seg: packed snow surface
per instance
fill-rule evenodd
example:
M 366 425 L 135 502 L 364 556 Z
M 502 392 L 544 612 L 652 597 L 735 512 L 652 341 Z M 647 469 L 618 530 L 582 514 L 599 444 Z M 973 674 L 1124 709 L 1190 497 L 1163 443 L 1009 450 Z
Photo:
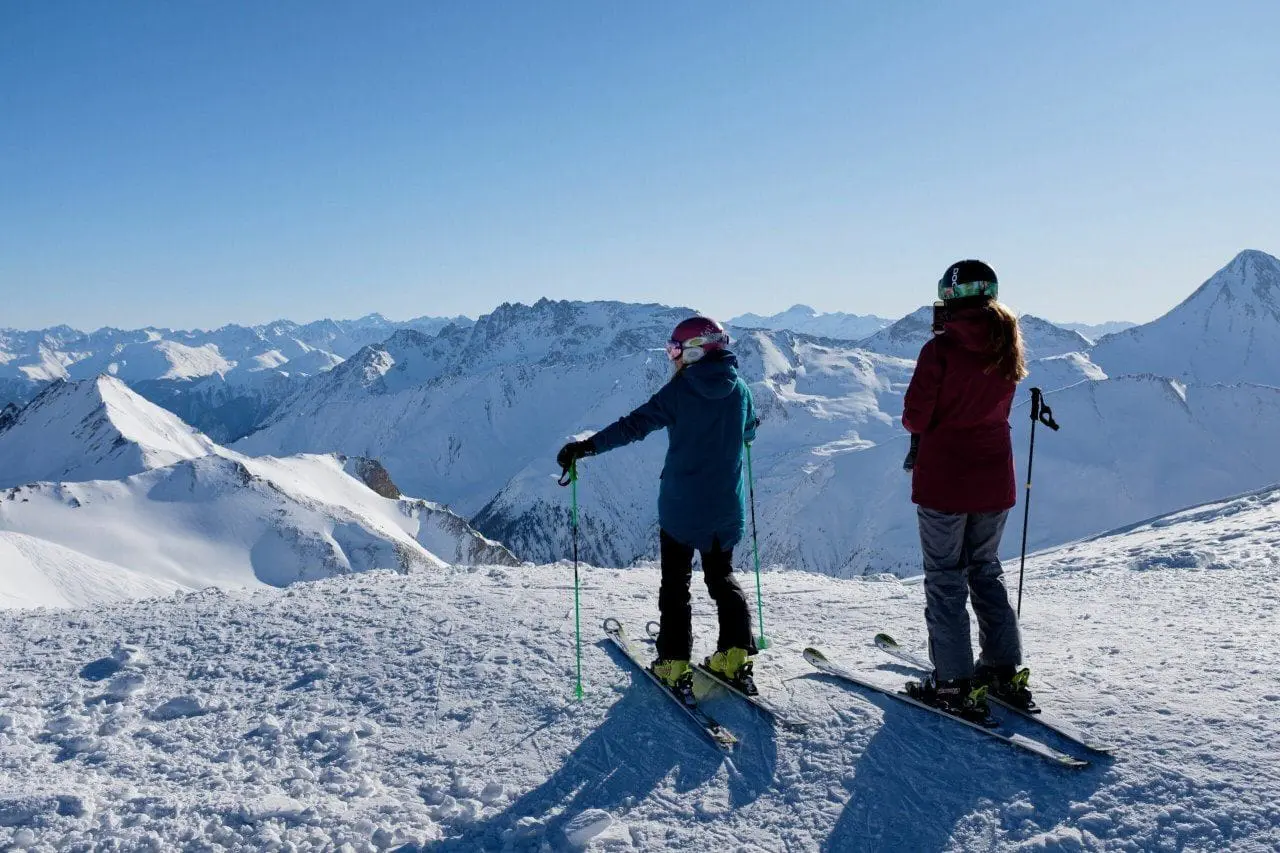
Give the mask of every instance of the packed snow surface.
M 766 626 L 775 643 L 756 665 L 762 689 L 808 727 L 776 726 L 736 699 L 710 690 L 703 705 L 743 740 L 736 754 L 726 759 L 600 636 L 602 618 L 616 616 L 638 633 L 655 612 L 657 570 L 582 570 L 584 701 L 572 701 L 574 615 L 571 566 L 430 569 L 405 575 L 377 572 L 275 590 L 205 592 L 111 607 L 0 614 L 0 845 L 42 849 L 413 850 L 699 850 L 832 851 L 1101 850 L 1274 851 L 1280 844 L 1280 693 L 1276 678 L 1280 492 L 1271 490 L 1184 512 L 1035 558 L 1029 563 L 1023 615 L 1026 651 L 1040 703 L 1117 749 L 1081 771 L 1063 769 L 875 693 L 847 688 L 815 672 L 799 655 L 808 644 L 890 686 L 911 673 L 870 646 L 873 633 L 887 629 L 909 648 L 923 645 L 922 589 L 893 579 L 843 580 L 797 572 L 765 573 Z M 713 611 L 698 589 L 694 613 L 701 652 L 710 650 Z

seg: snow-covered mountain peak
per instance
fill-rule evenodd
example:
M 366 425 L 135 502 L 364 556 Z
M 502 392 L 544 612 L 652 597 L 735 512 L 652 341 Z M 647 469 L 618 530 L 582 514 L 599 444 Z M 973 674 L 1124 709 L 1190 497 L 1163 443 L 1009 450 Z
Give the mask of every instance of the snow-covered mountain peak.
M 614 352 L 661 348 L 676 324 L 695 313 L 692 309 L 649 304 L 555 301 L 544 298 L 529 306 L 517 303 L 505 303 L 477 321 L 471 332 L 466 359 L 470 365 L 492 365 L 514 361 L 538 361 L 549 356 L 559 358 L 566 354 Z
M 1194 293 L 1165 315 L 1152 322 L 1102 339 L 1092 351 L 1092 359 L 1111 375 L 1146 372 L 1206 382 L 1280 384 L 1280 260 L 1264 252 L 1247 249 L 1203 283 Z
M 0 434 L 0 486 L 6 487 L 39 480 L 74 481 L 121 477 L 211 454 L 217 446 L 171 413 L 145 400 L 122 382 L 108 375 L 77 382 L 56 381 L 12 418 Z
M 1201 311 L 1211 311 L 1220 304 L 1232 305 L 1250 315 L 1263 309 L 1273 317 L 1280 319 L 1280 260 L 1259 250 L 1245 250 L 1240 253 L 1226 266 L 1212 277 L 1180 307 Z
M 932 306 L 923 306 L 868 338 L 860 342 L 859 346 L 867 350 L 901 358 L 916 359 L 923 344 L 932 336 L 933 310 Z

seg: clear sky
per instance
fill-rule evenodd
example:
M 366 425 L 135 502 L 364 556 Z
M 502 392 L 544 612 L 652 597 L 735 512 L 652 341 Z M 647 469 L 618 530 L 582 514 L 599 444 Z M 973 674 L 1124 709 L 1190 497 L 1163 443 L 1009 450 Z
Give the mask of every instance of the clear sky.
M 954 259 L 979 256 L 999 271 L 1004 299 L 1018 309 L 1062 320 L 1149 319 L 1165 311 L 1244 247 L 1280 253 L 1280 3 L 1270 0 L 871 2 L 520 0 L 303 1 L 0 0 L 0 327 L 199 325 L 383 313 L 391 317 L 484 313 L 503 301 L 603 298 L 694 305 L 714 314 L 771 313 L 801 301 L 820 309 L 898 316 L 932 299 L 936 280 Z

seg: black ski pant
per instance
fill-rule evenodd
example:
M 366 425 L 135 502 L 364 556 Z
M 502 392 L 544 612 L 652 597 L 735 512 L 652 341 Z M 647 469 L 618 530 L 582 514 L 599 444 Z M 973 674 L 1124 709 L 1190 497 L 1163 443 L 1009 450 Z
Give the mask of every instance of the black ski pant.
M 661 531 L 661 585 L 659 595 L 660 630 L 656 645 L 658 658 L 665 659 L 690 660 L 692 655 L 692 623 L 691 596 L 692 566 L 695 549 L 676 540 L 665 531 Z M 709 593 L 717 607 L 719 622 L 717 649 L 745 648 L 753 655 L 757 651 L 751 631 L 751 618 L 745 593 L 733 576 L 732 561 L 733 551 L 721 549 L 717 540 L 710 551 L 701 551 L 703 576 Z

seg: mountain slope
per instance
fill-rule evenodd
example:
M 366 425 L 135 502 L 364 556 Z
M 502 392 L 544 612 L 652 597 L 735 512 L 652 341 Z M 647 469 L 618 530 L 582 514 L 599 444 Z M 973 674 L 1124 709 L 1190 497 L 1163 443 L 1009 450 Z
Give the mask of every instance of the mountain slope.
M 533 306 L 504 306 L 480 319 L 470 330 L 447 329 L 435 338 L 402 331 L 377 347 L 368 347 L 328 374 L 311 379 L 264 428 L 233 445 L 243 453 L 276 455 L 331 451 L 379 459 L 407 493 L 429 495 L 469 516 L 479 511 L 514 474 L 535 459 L 553 460 L 565 434 L 578 429 L 579 418 L 598 411 L 597 420 L 619 415 L 654 391 L 670 369 L 659 348 L 688 310 L 616 303 L 559 303 L 543 301 Z
M 1115 760 L 1092 756 L 1091 768 L 1070 773 L 877 694 L 842 687 L 812 670 L 799 654 L 807 643 L 888 686 L 909 676 L 870 645 L 873 633 L 888 629 L 911 648 L 923 647 L 923 592 L 918 584 L 837 580 L 798 572 L 765 574 L 766 625 L 776 644 L 755 667 L 762 689 L 809 725 L 803 731 L 772 725 L 732 697 L 712 691 L 704 705 L 744 741 L 731 760 L 708 747 L 683 715 L 602 641 L 598 625 L 611 615 L 637 630 L 654 615 L 658 572 L 583 569 L 583 701 L 573 702 L 573 598 L 566 566 L 365 575 L 278 590 L 198 593 L 183 598 L 76 612 L 0 614 L 0 670 L 6 677 L 0 723 L 0 846 L 38 842 L 56 849 L 202 847 L 239 851 L 271 849 L 530 850 L 949 850 L 1040 851 L 1226 850 L 1261 853 L 1280 846 L 1277 697 L 1268 676 L 1278 665 L 1274 643 L 1246 641 L 1272 622 L 1280 555 L 1273 531 L 1280 497 L 1274 490 L 1198 509 L 1029 561 L 1022 636 L 1040 703 L 1118 749 Z M 714 644 L 714 608 L 697 589 L 694 601 L 698 653 Z
M 283 584 L 374 568 L 440 567 L 443 558 L 454 564 L 513 564 L 518 561 L 502 546 L 477 534 L 463 519 L 436 503 L 372 491 L 376 462 L 330 456 L 250 459 L 221 448 L 165 411 L 142 399 L 117 379 L 104 377 L 79 383 L 56 383 L 0 429 L 0 487 L 19 486 L 0 493 L 0 533 L 20 536 L 6 543 L 0 584 L 0 606 L 76 605 L 213 585 Z
M 1184 385 L 1156 377 L 1124 377 L 1117 379 L 1078 382 L 1045 395 L 1063 429 L 1059 433 L 1038 429 L 1034 467 L 1034 495 L 1028 537 L 1031 550 L 1067 542 L 1133 521 L 1203 501 L 1206 495 L 1228 495 L 1267 484 L 1280 469 L 1280 448 L 1266 436 L 1280 413 L 1280 389 L 1257 386 Z M 822 568 L 823 572 L 841 577 L 886 572 L 906 577 L 921 572 L 915 508 L 911 502 L 911 477 L 900 468 L 908 446 L 905 437 L 861 451 L 824 459 L 802 456 L 757 466 L 758 508 L 762 557 L 766 563 Z M 1029 441 L 1028 392 L 1023 388 L 1011 417 L 1015 463 L 1019 478 L 1018 505 L 1011 513 L 1001 555 L 1016 559 L 1021 538 Z M 798 479 L 792 472 L 803 463 L 808 476 Z
M 60 547 L 69 573 L 78 559 L 94 566 L 86 586 L 104 580 L 140 588 L 140 594 L 154 594 L 156 589 L 284 585 L 378 568 L 401 570 L 438 569 L 446 564 L 427 547 L 435 547 L 456 563 L 516 564 L 514 557 L 497 543 L 482 539 L 458 517 L 431 502 L 382 498 L 345 471 L 346 461 L 332 456 L 250 459 L 223 451 L 122 479 L 74 483 L 39 483 L 0 492 L 0 531 L 19 533 Z M 14 578 L 6 577 L 0 587 L 0 600 L 20 606 L 25 594 Z M 129 570 L 112 581 L 100 564 L 112 564 Z M 134 578 L 150 579 L 150 588 L 141 588 Z M 114 587 L 102 586 L 102 595 L 112 597 Z
M 214 452 L 213 443 L 170 413 L 144 400 L 119 380 L 104 376 L 76 383 L 60 382 L 53 384 L 17 414 L 8 427 L 0 431 L 0 488 L 41 480 L 66 481 L 119 478 Z
M 1280 260 L 1261 251 L 1248 250 L 1241 253 L 1170 312 L 1153 322 L 1102 338 L 1093 349 L 1090 357 L 1109 374 L 1148 373 L 1204 382 L 1280 384 Z
M 180 585 L 132 571 L 122 566 L 89 557 L 66 547 L 23 534 L 0 531 L 0 608 L 67 607 L 89 607 L 137 599 L 161 596 L 183 589 Z

